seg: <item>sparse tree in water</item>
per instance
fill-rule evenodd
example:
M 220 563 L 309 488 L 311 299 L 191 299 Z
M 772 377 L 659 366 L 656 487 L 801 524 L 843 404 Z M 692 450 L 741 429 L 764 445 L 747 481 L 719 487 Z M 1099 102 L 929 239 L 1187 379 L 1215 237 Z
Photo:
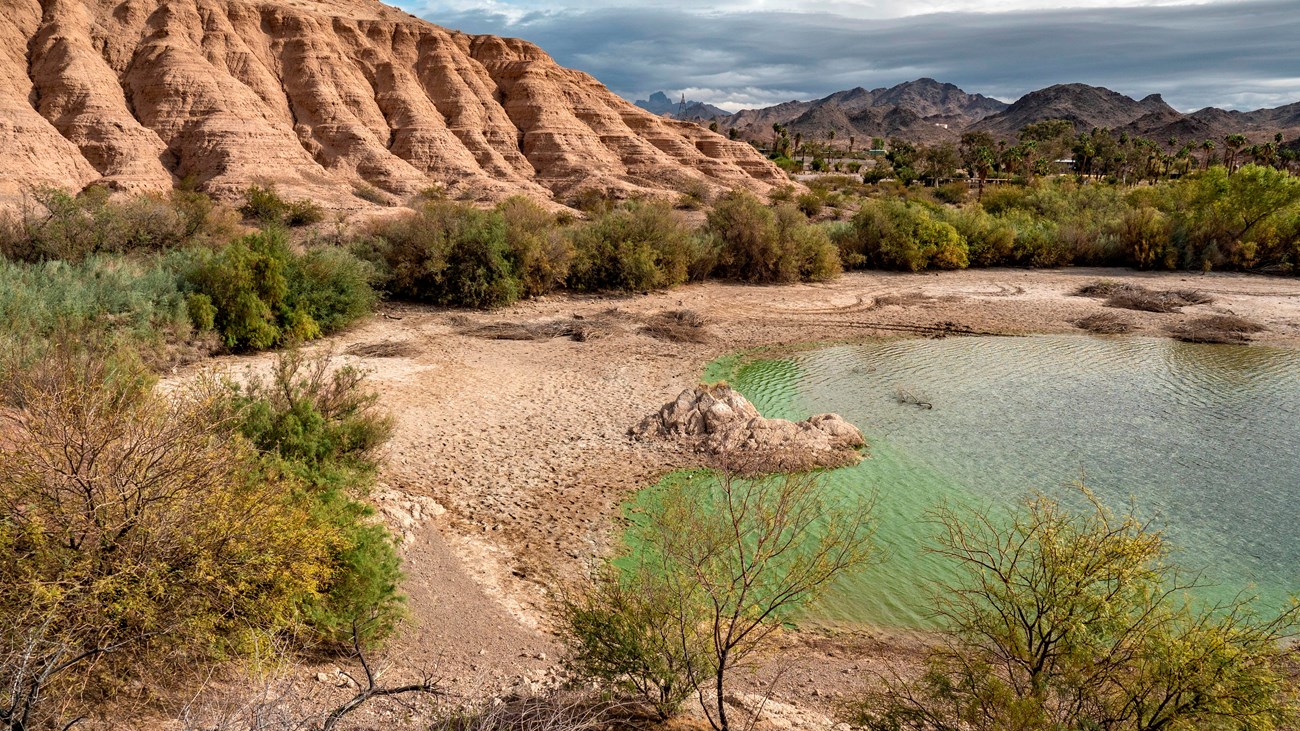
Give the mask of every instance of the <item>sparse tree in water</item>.
M 1127 731 L 1265 729 L 1291 728 L 1298 719 L 1294 658 L 1286 643 L 1296 635 L 1300 611 L 1296 605 L 1265 618 L 1244 598 L 1209 607 L 1195 604 L 1185 594 L 1196 586 L 1169 561 L 1170 549 L 1161 533 L 1130 514 L 1117 517 L 1083 487 L 1077 510 L 1038 495 L 1008 514 L 942 508 L 934 515 L 940 530 L 937 549 L 960 573 L 935 592 L 935 607 L 945 632 L 920 679 L 895 679 L 864 697 L 856 720 L 871 729 L 898 731 L 1029 731 L 1038 729 Z
M 737 726 L 727 709 L 728 682 L 736 670 L 749 667 L 756 653 L 824 591 L 834 579 L 863 565 L 871 555 L 871 501 L 831 504 L 816 473 L 747 478 L 725 470 L 714 479 L 683 479 L 670 482 L 654 496 L 655 503 L 633 522 L 631 549 L 616 563 L 626 567 L 618 574 L 607 574 L 592 592 L 570 606 L 565 621 L 581 674 L 602 679 L 621 677 L 646 694 L 665 716 L 681 702 L 682 682 L 697 695 L 714 730 L 729 731 Z
M 768 478 L 745 478 L 723 471 L 714 490 L 681 482 L 667 488 L 660 498 L 661 507 L 648 517 L 646 540 L 652 542 L 675 594 L 703 605 L 709 652 L 703 661 L 690 664 L 690 680 L 699 695 L 710 724 L 717 731 L 732 729 L 725 702 L 727 679 L 803 608 L 820 596 L 832 580 L 863 565 L 871 555 L 871 501 L 865 500 L 842 507 L 830 503 L 816 474 L 781 475 Z

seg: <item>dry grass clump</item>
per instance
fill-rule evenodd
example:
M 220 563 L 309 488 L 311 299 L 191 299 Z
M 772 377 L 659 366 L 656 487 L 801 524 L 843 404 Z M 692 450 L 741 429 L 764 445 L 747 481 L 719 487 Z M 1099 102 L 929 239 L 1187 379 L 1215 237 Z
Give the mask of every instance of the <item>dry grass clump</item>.
M 683 342 L 702 343 L 710 340 L 710 335 L 706 328 L 707 320 L 700 314 L 692 310 L 674 310 L 659 313 L 649 318 L 639 332 L 657 339 L 672 342 Z
M 876 297 L 872 305 L 872 309 L 893 306 L 900 306 L 904 307 L 925 304 L 933 301 L 935 298 L 921 292 L 909 292 L 905 293 L 886 295 Z
M 1219 344 L 1233 344 L 1250 342 L 1250 334 L 1266 331 L 1265 326 L 1235 315 L 1213 315 L 1196 318 L 1170 329 L 1170 333 L 1174 338 L 1185 342 Z
M 344 352 L 348 355 L 373 358 L 392 358 L 413 357 L 419 353 L 419 349 L 413 344 L 407 341 L 386 341 L 375 343 L 355 344 L 347 348 Z
M 566 337 L 578 342 L 582 342 L 602 337 L 616 329 L 620 320 L 625 319 L 623 313 L 616 309 L 611 309 L 590 318 L 575 314 L 571 319 L 550 320 L 533 322 L 503 322 L 467 327 L 461 330 L 462 334 L 485 339 L 498 340 L 541 341 L 561 337 Z
M 1080 287 L 1074 295 L 1104 299 L 1107 307 L 1162 313 L 1178 312 L 1184 306 L 1207 304 L 1214 302 L 1213 296 L 1198 290 L 1153 290 L 1137 285 L 1117 282 L 1110 280 L 1103 280 Z
M 1084 317 L 1074 321 L 1075 326 L 1095 334 L 1123 334 L 1134 330 L 1134 324 L 1126 318 L 1114 313 L 1104 312 Z
M 627 723 L 628 719 L 646 721 L 635 717 L 636 708 L 632 704 L 604 698 L 587 691 L 548 690 L 535 693 L 515 695 L 477 706 L 471 705 L 445 717 L 431 726 L 431 731 L 599 731 L 603 729 L 639 726 Z

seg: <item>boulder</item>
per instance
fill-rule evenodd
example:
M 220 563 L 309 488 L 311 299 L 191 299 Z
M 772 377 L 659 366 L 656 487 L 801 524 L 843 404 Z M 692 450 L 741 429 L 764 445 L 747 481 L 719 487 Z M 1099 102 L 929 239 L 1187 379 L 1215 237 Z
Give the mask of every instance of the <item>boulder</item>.
M 706 463 L 712 466 L 727 466 L 747 472 L 797 471 L 851 465 L 860 460 L 865 440 L 857 428 L 836 414 L 820 414 L 798 423 L 783 419 L 767 419 L 741 394 L 725 384 L 688 389 L 629 431 L 634 438 L 669 440 L 684 444 L 705 456 Z

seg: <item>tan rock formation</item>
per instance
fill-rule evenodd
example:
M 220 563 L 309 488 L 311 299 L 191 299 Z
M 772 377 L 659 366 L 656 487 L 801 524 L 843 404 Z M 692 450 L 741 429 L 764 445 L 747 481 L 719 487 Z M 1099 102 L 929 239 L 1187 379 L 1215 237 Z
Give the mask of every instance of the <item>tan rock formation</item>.
M 743 395 L 726 385 L 722 384 L 684 391 L 673 401 L 666 404 L 657 412 L 644 419 L 629 432 L 637 438 L 666 438 L 688 445 L 704 455 L 711 466 L 725 466 L 744 472 L 798 471 L 855 464 L 862 458 L 859 449 L 865 445 L 864 435 L 855 427 L 836 414 L 820 414 L 798 423 L 783 419 L 765 419 Z
M 274 183 L 290 196 L 310 196 L 330 205 L 358 204 L 351 191 L 363 182 L 402 197 L 439 183 L 456 194 L 490 201 L 516 192 L 562 200 L 587 187 L 614 194 L 666 195 L 691 183 L 765 191 L 786 178 L 751 148 L 690 124 L 661 119 L 616 97 L 589 75 L 560 67 L 540 49 L 520 40 L 462 34 L 436 26 L 371 0 L 6 0 L 0 18 L 0 197 L 12 199 L 29 185 L 56 185 L 77 189 L 96 181 L 121 190 L 166 189 L 185 178 L 218 195 L 235 195 L 254 182 Z

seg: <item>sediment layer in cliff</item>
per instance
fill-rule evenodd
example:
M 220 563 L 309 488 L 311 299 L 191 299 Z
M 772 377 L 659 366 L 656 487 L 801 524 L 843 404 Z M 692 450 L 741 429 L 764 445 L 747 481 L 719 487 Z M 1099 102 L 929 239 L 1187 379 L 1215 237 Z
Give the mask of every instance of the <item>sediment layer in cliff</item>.
M 692 186 L 743 187 L 762 192 L 785 177 L 750 147 L 690 124 L 659 118 L 618 98 L 589 75 L 561 67 L 537 47 L 521 40 L 465 34 L 442 28 L 371 0 L 9 0 L 0 18 L 0 198 L 13 198 L 35 184 L 77 189 L 96 183 L 127 191 L 168 189 L 185 180 L 217 195 L 233 196 L 254 183 L 275 183 L 284 193 L 344 205 L 365 185 L 400 198 L 437 184 L 460 196 L 490 200 L 517 193 L 563 200 L 587 188 L 614 194 L 665 194 Z

